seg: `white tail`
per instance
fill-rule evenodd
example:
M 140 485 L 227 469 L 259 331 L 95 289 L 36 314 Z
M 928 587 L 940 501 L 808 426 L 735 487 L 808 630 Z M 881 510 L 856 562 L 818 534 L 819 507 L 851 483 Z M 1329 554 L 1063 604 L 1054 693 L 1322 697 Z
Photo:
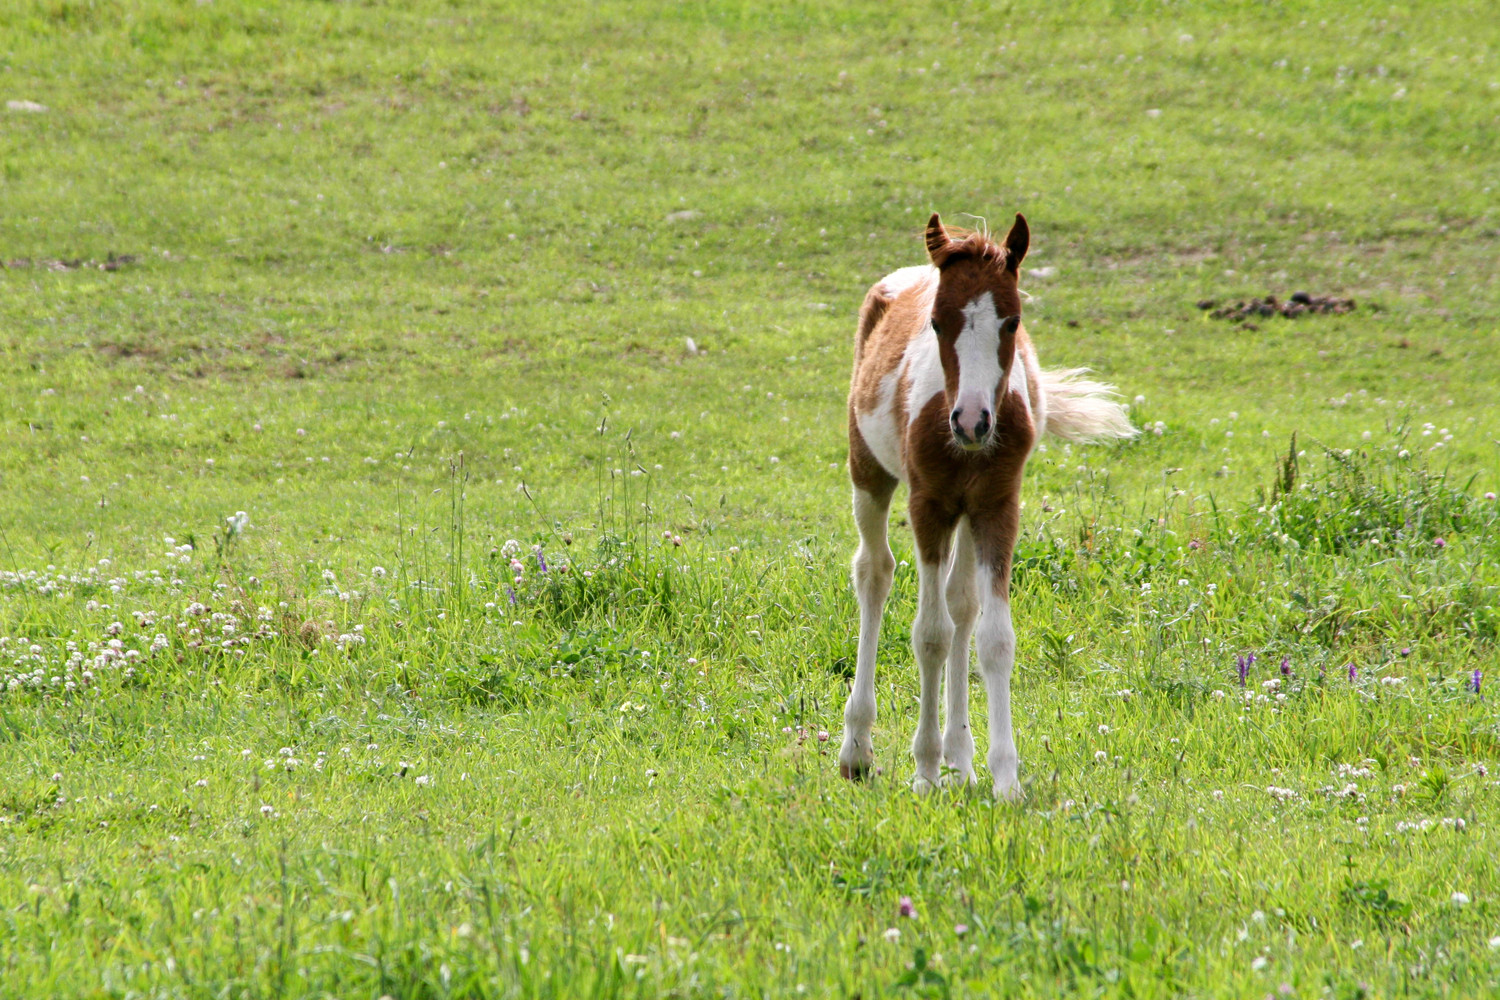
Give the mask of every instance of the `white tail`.
M 1125 406 L 1115 401 L 1116 393 L 1114 386 L 1086 378 L 1087 369 L 1062 369 L 1039 372 L 1046 402 L 1046 416 L 1044 433 L 1074 443 L 1088 443 L 1114 439 L 1134 438 L 1140 431 L 1131 424 Z

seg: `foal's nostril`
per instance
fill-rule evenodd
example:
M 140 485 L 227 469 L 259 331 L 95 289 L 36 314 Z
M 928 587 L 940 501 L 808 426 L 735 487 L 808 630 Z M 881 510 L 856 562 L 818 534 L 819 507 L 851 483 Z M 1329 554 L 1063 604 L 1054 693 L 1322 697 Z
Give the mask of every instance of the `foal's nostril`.
M 982 410 L 978 421 L 975 427 L 974 435 L 976 439 L 982 439 L 987 435 L 991 427 L 991 416 L 990 411 L 986 410 Z

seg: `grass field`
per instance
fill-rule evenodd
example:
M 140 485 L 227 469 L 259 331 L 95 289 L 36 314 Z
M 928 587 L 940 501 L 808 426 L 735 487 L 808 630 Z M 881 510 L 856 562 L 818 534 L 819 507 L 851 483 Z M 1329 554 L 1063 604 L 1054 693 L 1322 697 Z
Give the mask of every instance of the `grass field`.
M 1462 997 L 1500 987 L 1499 503 L 1500 25 L 1484 3 L 642 4 L 552 5 L 16 0 L 0 9 L 0 968 L 0 997 L 997 996 Z M 921 258 L 920 228 L 930 211 L 1030 219 L 1026 320 L 1046 366 L 1089 365 L 1120 386 L 1145 434 L 1117 448 L 1046 447 L 1031 459 L 1016 574 L 1016 724 L 1026 795 L 1021 804 L 909 791 L 917 683 L 908 643 L 916 586 L 909 532 L 892 532 L 899 566 L 882 643 L 876 781 L 841 783 L 834 758 L 856 634 L 843 418 L 854 312 L 872 280 Z M 1218 322 L 1195 304 L 1301 291 L 1355 298 L 1350 315 Z

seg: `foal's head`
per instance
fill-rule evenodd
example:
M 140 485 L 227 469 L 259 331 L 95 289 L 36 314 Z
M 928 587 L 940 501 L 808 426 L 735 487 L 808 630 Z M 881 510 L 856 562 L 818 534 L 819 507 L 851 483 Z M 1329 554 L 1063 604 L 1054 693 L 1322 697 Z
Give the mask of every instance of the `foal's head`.
M 989 442 L 1000 402 L 1015 355 L 1016 332 L 1021 322 L 1017 272 L 1028 248 L 1029 232 L 1024 216 L 1018 215 L 1002 246 L 990 240 L 986 234 L 946 229 L 935 212 L 925 232 L 930 259 L 940 272 L 930 320 L 938 338 L 951 428 L 956 443 L 966 450 L 981 450 Z

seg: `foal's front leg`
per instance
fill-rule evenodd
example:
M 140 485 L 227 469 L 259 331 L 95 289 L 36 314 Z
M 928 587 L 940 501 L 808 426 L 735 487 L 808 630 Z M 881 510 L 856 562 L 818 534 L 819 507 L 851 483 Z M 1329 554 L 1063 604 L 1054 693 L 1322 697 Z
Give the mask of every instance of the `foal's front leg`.
M 946 683 L 946 709 L 942 742 L 942 757 L 946 780 L 955 785 L 967 785 L 975 782 L 972 765 L 975 748 L 969 717 L 970 640 L 979 611 L 979 600 L 976 588 L 974 547 L 968 519 L 963 517 L 958 523 L 952 543 L 953 553 L 945 590 L 947 608 L 955 628 L 948 659 Z
M 853 580 L 860 609 L 860 625 L 855 676 L 845 710 L 845 727 L 839 758 L 840 772 L 845 778 L 858 779 L 865 777 L 873 767 L 874 757 L 872 730 L 876 714 L 875 671 L 881 621 L 884 606 L 892 584 L 895 562 L 888 545 L 887 526 L 891 489 L 873 493 L 857 487 L 854 492 L 854 514 L 860 537 L 860 544 L 853 561 Z
M 987 760 L 997 798 L 1015 799 L 1021 796 L 1018 757 L 1013 735 L 1010 699 L 1010 682 L 1013 670 L 1016 644 L 1010 609 L 1009 588 L 1011 561 L 1018 523 L 1018 502 L 1012 501 L 1002 509 L 994 522 L 976 528 L 978 555 L 977 579 L 981 608 L 977 632 L 978 660 L 987 691 L 989 708 L 988 724 L 990 743 Z
M 955 631 L 946 605 L 944 581 L 951 524 L 937 524 L 916 505 L 912 507 L 912 520 L 917 546 L 919 587 L 918 606 L 912 630 L 912 641 L 920 677 L 920 697 L 919 718 L 912 748 L 917 770 L 912 786 L 921 792 L 939 783 L 942 745 L 939 723 L 939 705 L 942 695 L 942 679 Z
M 990 743 L 987 760 L 997 798 L 1018 799 L 1021 791 L 1018 773 L 1019 761 L 1013 734 L 1010 699 L 1010 686 L 1015 654 L 1015 639 L 1007 592 L 994 592 L 992 574 L 983 568 L 979 573 L 983 607 L 977 631 L 979 662 L 988 694 Z

